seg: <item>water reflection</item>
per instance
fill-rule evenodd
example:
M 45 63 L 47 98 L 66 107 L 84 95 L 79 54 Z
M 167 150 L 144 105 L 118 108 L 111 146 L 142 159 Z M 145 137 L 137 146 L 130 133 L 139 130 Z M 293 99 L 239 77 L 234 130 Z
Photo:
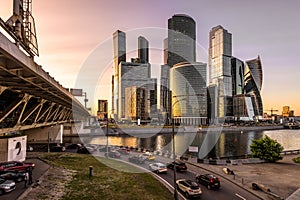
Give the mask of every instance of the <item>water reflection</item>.
M 289 150 L 300 149 L 300 130 L 274 130 L 272 131 L 261 131 L 239 132 L 213 132 L 187 133 L 177 133 L 175 137 L 176 153 L 177 155 L 181 155 L 188 151 L 188 146 L 198 146 L 199 151 L 198 156 L 200 158 L 217 158 L 237 156 L 241 156 L 251 153 L 250 147 L 252 140 L 262 138 L 265 134 L 276 140 L 284 146 L 284 150 Z M 136 148 L 140 148 L 152 150 L 156 150 L 172 153 L 172 134 L 161 134 L 146 138 L 139 138 L 131 136 L 108 136 L 109 145 L 126 146 Z M 88 143 L 106 145 L 106 137 L 102 136 L 96 137 L 90 138 L 90 142 Z

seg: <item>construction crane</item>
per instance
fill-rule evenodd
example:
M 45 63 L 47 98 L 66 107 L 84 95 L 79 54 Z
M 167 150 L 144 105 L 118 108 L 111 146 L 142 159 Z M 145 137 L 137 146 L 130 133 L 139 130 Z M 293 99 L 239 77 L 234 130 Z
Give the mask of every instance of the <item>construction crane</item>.
M 23 47 L 23 48 L 30 56 L 39 55 L 38 48 L 37 38 L 36 34 L 35 23 L 34 19 L 32 15 L 32 0 L 13 0 L 13 14 L 4 24 L 2 20 L 1 19 L 0 24 L 0 25 L 13 37 L 16 42 L 17 45 Z
M 278 110 L 272 108 L 269 110 L 263 110 L 266 111 L 271 112 L 271 116 L 273 116 L 273 112 L 278 112 Z

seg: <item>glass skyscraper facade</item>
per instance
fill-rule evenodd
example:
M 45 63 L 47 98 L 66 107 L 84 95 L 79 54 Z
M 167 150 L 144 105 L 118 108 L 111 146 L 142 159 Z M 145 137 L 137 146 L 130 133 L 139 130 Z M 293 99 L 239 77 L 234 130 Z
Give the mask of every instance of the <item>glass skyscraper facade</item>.
M 230 33 L 221 26 L 216 26 L 210 31 L 209 36 L 209 85 L 216 85 L 218 93 L 217 100 L 218 101 L 213 104 L 217 107 L 213 109 L 216 110 L 217 115 L 216 118 L 221 118 L 225 119 L 233 116 L 232 107 L 232 75 L 231 65 L 232 49 L 232 34 Z
M 245 93 L 248 94 L 253 95 L 255 98 L 254 107 L 255 115 L 258 116 L 263 116 L 263 105 L 262 98 L 260 93 L 261 91 L 263 78 L 262 67 L 261 61 L 259 56 L 255 59 L 254 59 L 246 61 L 245 72 L 245 78 L 244 76 L 245 82 Z
M 207 99 L 206 70 L 207 64 L 198 62 L 193 63 L 184 62 L 174 65 L 170 70 L 170 88 L 172 92 L 172 105 L 173 111 L 172 115 L 175 120 L 175 123 L 190 125 L 199 125 L 207 123 Z
M 141 63 L 149 63 L 149 43 L 147 39 L 142 36 L 139 36 L 138 39 L 138 58 L 139 58 Z
M 112 111 L 115 116 L 117 114 L 119 102 L 118 103 L 119 98 L 118 94 L 119 86 L 119 66 L 120 62 L 126 62 L 126 34 L 123 32 L 119 30 L 118 30 L 113 33 L 113 41 L 114 61 L 114 66 L 113 64 L 114 70 L 114 74 L 112 77 Z
M 173 18 L 168 19 L 168 57 L 167 64 L 171 67 L 175 64 L 182 62 L 195 62 L 196 60 L 196 48 L 195 44 L 196 38 L 196 26 L 195 22 L 190 16 L 182 14 L 177 14 L 173 16 L 171 17 Z

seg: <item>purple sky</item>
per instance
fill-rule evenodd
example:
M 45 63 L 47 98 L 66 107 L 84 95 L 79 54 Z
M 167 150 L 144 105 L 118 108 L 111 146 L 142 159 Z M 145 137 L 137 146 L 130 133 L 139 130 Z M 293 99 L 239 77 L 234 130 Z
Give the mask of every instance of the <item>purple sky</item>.
M 281 113 L 283 105 L 288 105 L 300 115 L 299 93 L 294 90 L 298 88 L 299 65 L 300 41 L 299 37 L 300 33 L 300 11 L 300 1 L 294 0 L 255 0 L 249 1 L 227 0 L 190 0 L 186 1 L 172 0 L 127 0 L 113 0 L 107 1 L 101 0 L 34 0 L 33 5 L 33 14 L 35 18 L 40 52 L 40 57 L 35 59 L 47 71 L 65 87 L 74 87 L 77 76 L 86 60 L 98 46 L 111 37 L 113 32 L 118 29 L 125 31 L 130 31 L 137 28 L 152 27 L 167 28 L 167 19 L 178 13 L 188 14 L 196 20 L 197 34 L 197 42 L 207 50 L 208 44 L 208 33 L 211 28 L 219 24 L 233 34 L 233 56 L 243 60 L 251 59 L 261 55 L 264 75 L 262 95 L 265 109 L 277 108 Z M 12 12 L 12 0 L 0 0 L 0 17 L 4 20 L 8 19 Z M 109 87 L 103 88 L 109 91 L 97 93 L 97 98 L 106 98 L 110 91 Z M 158 47 L 153 44 L 161 42 L 162 49 L 162 40 L 158 39 L 154 41 L 149 40 L 150 46 Z M 101 52 L 109 58 L 112 57 L 111 49 Z M 152 64 L 158 61 L 154 57 L 161 53 L 155 52 L 152 56 Z M 110 77 L 110 68 L 105 71 L 105 78 Z M 159 67 L 154 65 L 154 76 Z M 207 60 L 200 60 L 206 63 Z M 105 80 L 100 80 L 101 84 Z

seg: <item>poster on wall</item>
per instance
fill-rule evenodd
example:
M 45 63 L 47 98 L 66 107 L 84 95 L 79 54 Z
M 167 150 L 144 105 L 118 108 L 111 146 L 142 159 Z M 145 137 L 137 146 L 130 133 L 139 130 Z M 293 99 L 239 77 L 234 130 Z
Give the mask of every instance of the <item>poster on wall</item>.
M 8 140 L 8 161 L 25 161 L 26 157 L 26 152 L 27 136 L 20 136 L 22 137 L 18 137 L 10 138 Z

